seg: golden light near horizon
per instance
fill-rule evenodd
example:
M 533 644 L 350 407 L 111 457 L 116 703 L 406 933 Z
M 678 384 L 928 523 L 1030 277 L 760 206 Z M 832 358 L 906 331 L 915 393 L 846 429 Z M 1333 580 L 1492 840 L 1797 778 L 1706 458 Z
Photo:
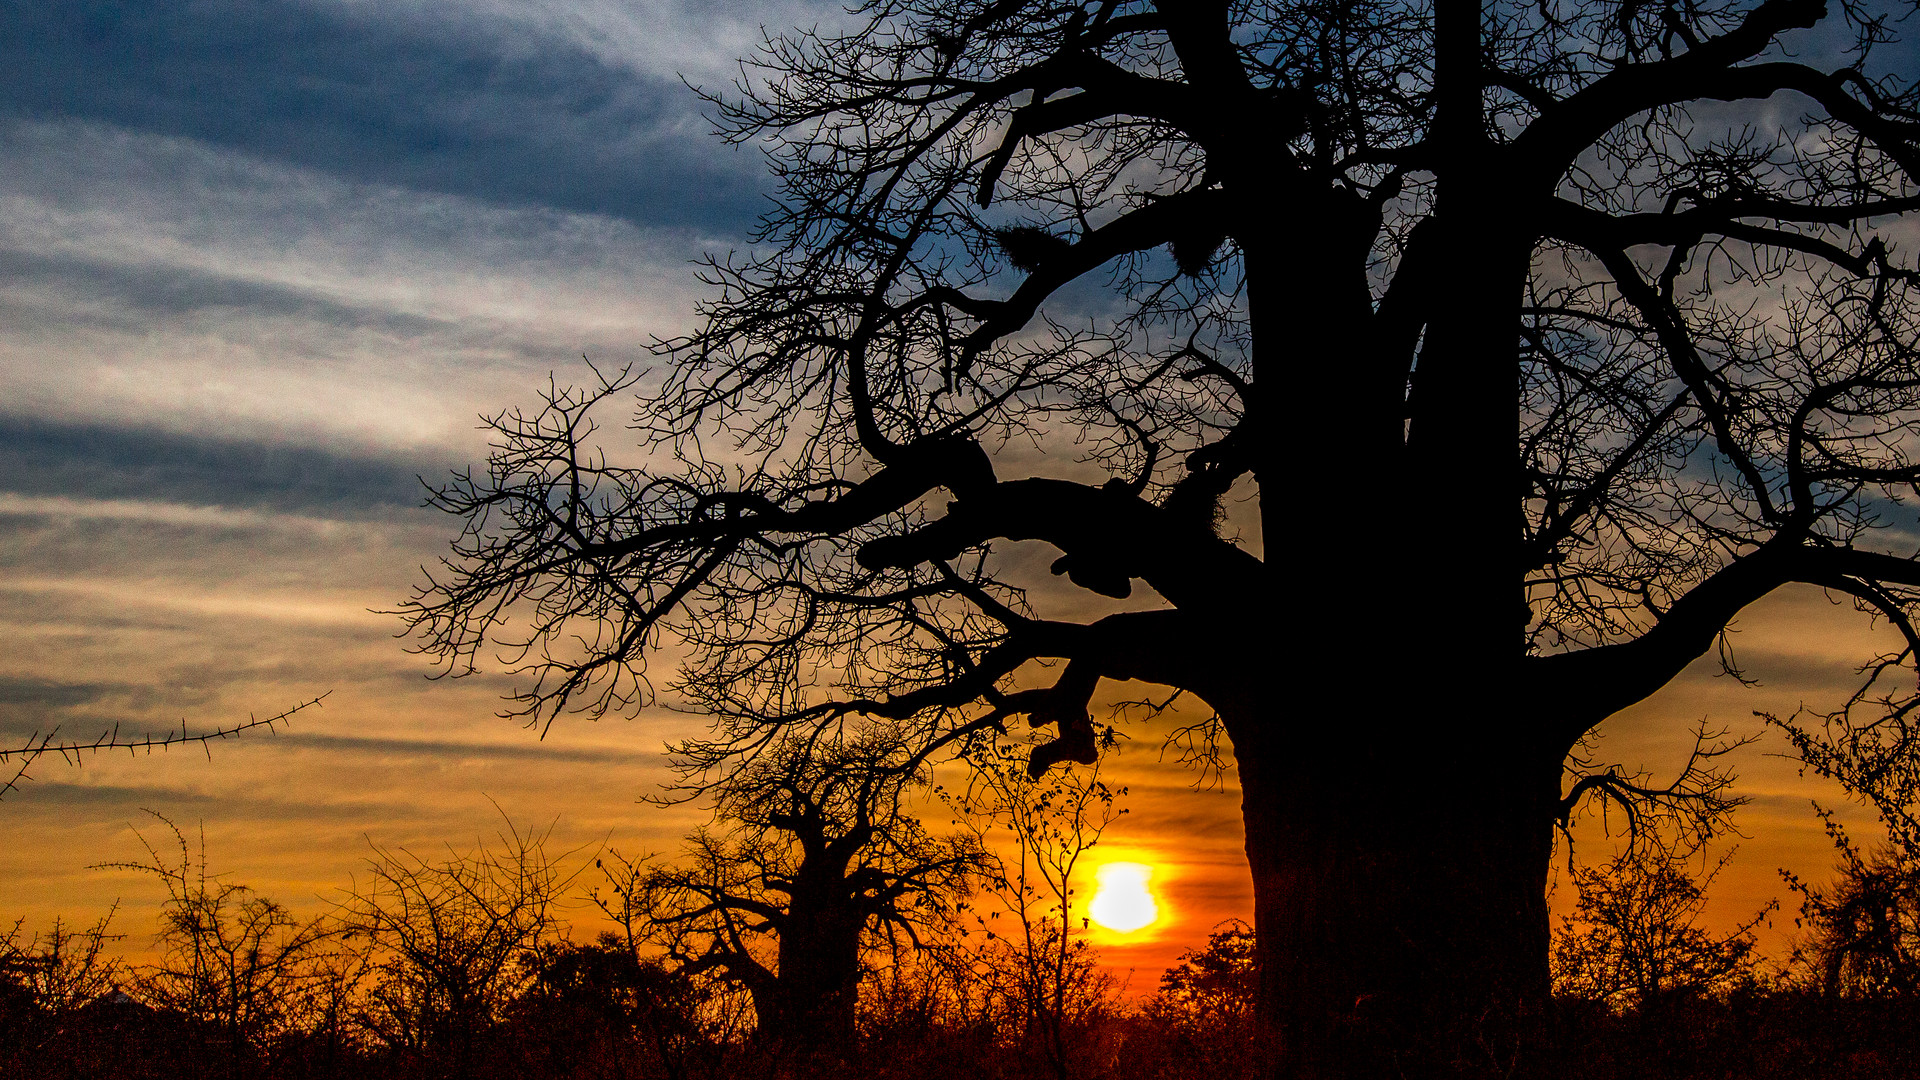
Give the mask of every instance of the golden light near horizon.
M 1092 921 L 1109 930 L 1126 933 L 1144 928 L 1154 923 L 1159 917 L 1158 905 L 1148 885 L 1154 869 L 1145 863 L 1117 862 L 1101 866 L 1096 872 L 1096 893 L 1088 908 L 1088 914 Z

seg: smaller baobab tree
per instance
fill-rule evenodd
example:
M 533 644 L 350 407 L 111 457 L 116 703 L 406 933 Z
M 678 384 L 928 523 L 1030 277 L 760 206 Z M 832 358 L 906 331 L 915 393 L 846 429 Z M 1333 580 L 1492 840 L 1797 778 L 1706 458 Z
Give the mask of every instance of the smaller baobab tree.
M 660 947 L 688 974 L 712 973 L 746 988 L 753 998 L 760 1041 L 781 1052 L 804 1054 L 825 1047 L 851 1044 L 864 954 L 873 947 L 918 945 L 924 929 L 948 922 L 987 864 L 971 835 L 933 836 L 910 811 L 910 796 L 928 782 L 922 758 L 889 738 L 852 736 L 833 740 L 796 739 L 771 746 L 715 786 L 716 824 L 696 831 L 681 865 L 653 866 L 621 860 L 601 907 L 627 927 L 634 941 Z

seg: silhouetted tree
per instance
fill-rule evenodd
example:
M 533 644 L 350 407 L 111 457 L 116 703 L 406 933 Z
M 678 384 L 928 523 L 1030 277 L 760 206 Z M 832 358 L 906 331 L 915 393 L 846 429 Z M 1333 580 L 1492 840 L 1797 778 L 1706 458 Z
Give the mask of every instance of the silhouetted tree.
M 57 916 L 46 932 L 25 933 L 25 920 L 18 920 L 0 936 L 0 1075 L 26 1076 L 55 1071 L 57 1058 L 72 1053 L 73 1047 L 60 1045 L 60 1037 L 89 1003 L 115 990 L 128 973 L 123 962 L 105 952 L 107 944 L 120 938 L 108 931 L 117 906 L 87 928 L 78 930 Z
M 177 825 L 162 815 L 149 811 L 172 836 L 177 861 L 136 831 L 148 857 L 146 861 L 103 864 L 102 868 L 126 869 L 150 875 L 162 882 L 168 894 L 161 907 L 156 941 L 160 958 L 137 970 L 137 997 L 146 1005 L 184 1017 L 216 1035 L 223 1050 L 217 1069 L 235 1075 L 254 1071 L 291 1024 L 303 992 L 316 973 L 313 965 L 333 932 L 322 919 L 301 920 L 278 901 L 209 872 L 203 835 L 194 851 Z
M 1157 1049 L 1168 1058 L 1161 1071 L 1168 1076 L 1205 1077 L 1214 1080 L 1251 1074 L 1249 1067 L 1265 1056 L 1257 1048 L 1254 1020 L 1258 983 L 1253 934 L 1246 922 L 1231 920 L 1211 933 L 1205 947 L 1184 952 L 1177 963 L 1162 973 L 1158 993 L 1144 1005 L 1143 1014 L 1159 1026 Z
M 1048 1063 L 1057 1080 L 1082 1072 L 1075 1051 L 1087 1030 L 1114 1010 L 1115 985 L 1099 964 L 1083 933 L 1088 921 L 1083 866 L 1108 826 L 1126 811 L 1115 804 L 1126 789 L 1114 789 L 1100 779 L 1098 761 L 1090 768 L 1031 775 L 1019 750 L 996 739 L 976 739 L 964 755 L 971 770 L 966 787 L 948 797 L 985 842 L 1003 832 L 1007 841 L 991 844 L 995 854 L 990 894 L 1001 910 L 984 905 L 974 915 L 985 941 L 970 943 L 968 959 L 1018 1024 L 1023 1046 Z
M 122 961 L 104 952 L 107 944 L 124 936 L 108 932 L 118 905 L 85 929 L 76 929 L 58 916 L 45 933 L 25 934 L 25 920 L 19 920 L 0 937 L 0 984 L 24 996 L 34 1009 L 58 1016 L 70 1012 L 113 989 L 128 974 Z
M 1686 860 L 1650 843 L 1633 843 L 1605 866 L 1576 868 L 1570 877 L 1578 893 L 1574 914 L 1565 917 L 1553 940 L 1552 965 L 1557 993 L 1604 1004 L 1615 1010 L 1644 1008 L 1673 995 L 1718 995 L 1754 982 L 1754 929 L 1778 904 L 1770 904 L 1749 921 L 1724 934 L 1712 934 L 1697 924 L 1706 901 L 1705 891 L 1732 855 L 1728 854 L 1696 878 L 1683 870 Z
M 1851 997 L 1920 997 L 1920 865 L 1890 847 L 1865 855 L 1843 836 L 1836 836 L 1842 858 L 1834 879 L 1823 886 L 1812 886 L 1789 873 L 1788 884 L 1803 896 L 1798 923 L 1805 934 L 1797 946 L 1797 959 L 1808 965 L 1818 987 L 1824 994 Z
M 547 834 L 521 830 L 509 820 L 494 842 L 463 853 L 449 848 L 446 859 L 434 862 L 408 851 L 374 847 L 363 879 L 356 882 L 334 918 L 341 932 L 368 947 L 369 976 L 361 1014 L 376 1038 L 419 1069 L 469 1076 L 482 1039 L 509 1004 L 535 977 L 534 957 L 559 931 L 558 905 L 576 875 L 546 851 Z
M 673 343 L 637 414 L 645 467 L 615 466 L 594 452 L 590 412 L 629 378 L 495 419 L 499 446 L 485 475 L 462 475 L 435 500 L 468 528 L 409 610 L 425 649 L 459 671 L 492 639 L 519 650 L 524 714 L 634 709 L 648 700 L 647 650 L 669 631 L 688 659 L 674 689 L 718 718 L 714 757 L 750 752 L 774 728 L 876 716 L 929 741 L 1020 715 L 1055 732 L 1033 767 L 1096 754 L 1088 708 L 1102 680 L 1139 679 L 1189 690 L 1217 711 L 1237 760 L 1254 893 L 1263 1011 L 1296 1075 L 1433 1073 L 1506 1063 L 1550 991 L 1545 883 L 1570 749 L 1709 650 L 1739 611 L 1783 584 L 1805 582 L 1847 594 L 1909 635 L 1920 570 L 1880 529 L 1916 470 L 1915 272 L 1889 230 L 1920 205 L 1920 101 L 1885 47 L 1899 24 L 1854 0 L 1468 2 L 904 0 L 863 5 L 850 30 L 773 38 L 718 109 L 728 137 L 769 147 L 781 189 L 752 250 L 710 263 L 702 329 Z M 1053 547 L 1052 571 L 1096 598 L 1151 594 L 1127 609 L 1021 599 L 1037 581 L 1024 540 Z
M 725 1075 L 720 1063 L 733 1037 L 726 1013 L 713 1010 L 713 985 L 670 969 L 659 961 L 640 958 L 619 936 L 608 933 L 592 944 L 546 942 L 525 960 L 533 980 L 507 1010 L 513 1025 L 512 1051 L 526 1061 L 525 1073 L 541 1076 L 660 1076 L 668 1080 Z
M 827 744 L 784 742 L 732 774 L 716 789 L 716 825 L 697 831 L 681 864 L 651 868 L 628 863 L 610 874 L 615 893 L 601 904 L 635 939 L 663 946 L 685 975 L 717 971 L 748 989 L 754 1001 L 759 1036 L 767 1046 L 801 1055 L 852 1045 L 864 950 L 900 936 L 914 942 L 923 926 L 945 924 L 985 867 L 984 856 L 970 835 L 931 835 L 903 801 L 926 783 L 921 763 L 889 739 L 851 738 Z
M 1206 947 L 1184 952 L 1179 961 L 1162 974 L 1159 991 L 1149 1008 L 1186 1015 L 1195 1019 L 1231 1025 L 1250 1019 L 1256 997 L 1257 973 L 1251 928 L 1238 920 L 1234 920 L 1210 934 Z
M 1912 638 L 1901 651 L 1881 657 L 1869 668 L 1873 680 L 1834 713 L 1767 719 L 1785 732 L 1806 767 L 1840 784 L 1851 797 L 1873 809 L 1886 833 L 1886 843 L 1866 853 L 1828 809 L 1815 805 L 1840 858 L 1834 880 L 1816 887 L 1787 872 L 1786 883 L 1803 897 L 1799 922 L 1806 934 L 1798 949 L 1825 993 L 1873 997 L 1920 994 L 1920 729 L 1911 716 L 1920 701 L 1880 684 L 1881 678 L 1912 655 Z

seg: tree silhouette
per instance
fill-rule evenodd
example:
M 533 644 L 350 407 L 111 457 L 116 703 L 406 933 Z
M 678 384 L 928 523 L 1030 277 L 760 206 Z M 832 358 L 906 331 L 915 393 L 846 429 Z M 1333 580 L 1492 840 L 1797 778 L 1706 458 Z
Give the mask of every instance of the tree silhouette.
M 1158 993 L 1144 1005 L 1144 1014 L 1161 1025 L 1169 1053 L 1188 1066 L 1183 1071 L 1171 1062 L 1163 1071 L 1168 1075 L 1229 1077 L 1242 1074 L 1249 1063 L 1258 978 L 1252 929 L 1241 920 L 1230 920 L 1210 933 L 1205 948 L 1188 949 L 1160 978 Z
M 1603 867 L 1580 867 L 1570 875 L 1577 892 L 1575 915 L 1565 917 L 1554 938 L 1552 960 L 1557 992 L 1619 1009 L 1646 1008 L 1671 996 L 1719 994 L 1753 981 L 1754 928 L 1779 905 L 1771 904 L 1728 934 L 1715 935 L 1696 924 L 1705 905 L 1705 890 L 1731 858 L 1731 851 L 1697 877 L 1683 870 L 1684 859 L 1651 844 L 1635 843 Z
M 917 942 L 923 927 L 944 925 L 987 866 L 984 853 L 971 835 L 933 836 L 902 801 L 926 782 L 919 761 L 889 739 L 853 738 L 828 744 L 788 741 L 755 759 L 716 787 L 718 823 L 695 832 L 683 863 L 656 867 L 624 862 L 609 874 L 614 892 L 600 907 L 626 927 L 630 940 L 662 946 L 684 976 L 713 972 L 746 988 L 753 998 L 759 1040 L 772 1051 L 799 1056 L 852 1044 L 865 951 L 890 941 Z
M 1797 924 L 1805 933 L 1796 946 L 1796 959 L 1805 965 L 1823 994 L 1862 997 L 1920 997 L 1920 866 L 1911 855 L 1891 847 L 1864 854 L 1829 817 L 1827 824 L 1841 857 L 1835 878 L 1824 886 L 1810 886 L 1795 875 L 1785 874 L 1789 886 L 1801 894 L 1802 902 Z
M 166 889 L 156 940 L 158 960 L 137 971 L 139 996 L 152 1006 L 175 1012 L 218 1033 L 227 1074 L 244 1074 L 279 1035 L 293 1025 L 303 993 L 324 971 L 315 965 L 333 932 L 322 920 L 299 920 L 282 903 L 209 873 L 203 832 L 196 852 L 176 824 L 155 811 L 146 811 L 171 833 L 173 843 L 157 845 L 135 830 L 148 860 L 98 864 L 97 869 L 122 869 L 154 876 Z M 178 848 L 177 860 L 162 850 Z
M 1098 762 L 1090 769 L 1033 775 L 1019 756 L 1020 748 L 996 739 L 974 739 L 963 752 L 970 770 L 964 788 L 942 793 L 986 845 L 994 837 L 990 892 L 998 904 L 978 906 L 969 933 L 985 938 L 960 950 L 978 978 L 1007 1003 L 1033 1059 L 1044 1060 L 1057 1080 L 1083 1075 L 1084 1035 L 1113 1010 L 1118 988 L 1081 932 L 1089 928 L 1089 900 L 1084 866 L 1108 827 L 1127 811 L 1115 804 L 1127 791 L 1102 781 Z
M 559 907 L 578 872 L 562 866 L 572 852 L 553 857 L 545 847 L 552 831 L 522 830 L 503 814 L 503 827 L 493 842 L 462 853 L 449 846 L 445 860 L 431 861 L 405 849 L 372 848 L 363 879 L 355 882 L 333 918 L 338 933 L 367 947 L 370 985 L 362 1019 L 377 1040 L 420 1063 L 431 1063 L 453 1076 L 471 1075 L 483 1047 L 483 1038 L 512 1000 L 534 981 L 539 953 L 561 930 Z
M 25 919 L 19 919 L 0 934 L 0 1070 L 7 1075 L 32 1076 L 55 1054 L 49 1052 L 62 1033 L 78 1026 L 74 1022 L 88 1004 L 111 992 L 129 974 L 123 961 L 105 952 L 109 944 L 124 936 L 108 932 L 118 904 L 84 930 L 57 916 L 47 931 L 25 934 Z
M 1819 887 L 1783 871 L 1787 884 L 1803 898 L 1797 923 L 1806 933 L 1796 950 L 1825 993 L 1872 997 L 1920 995 L 1920 731 L 1905 700 L 1872 691 L 1870 686 L 1832 714 L 1766 719 L 1781 728 L 1796 748 L 1805 767 L 1839 784 L 1856 800 L 1872 808 L 1888 836 L 1886 845 L 1865 852 L 1827 808 L 1816 806 L 1839 858 L 1834 880 Z M 1883 657 L 1874 667 L 1876 678 L 1901 657 Z
M 692 1075 L 724 1075 L 720 1064 L 730 1040 L 727 1009 L 714 1010 L 713 987 L 685 977 L 656 960 L 642 960 L 619 936 L 609 933 L 590 946 L 551 940 L 528 959 L 533 982 L 510 1006 L 516 1050 L 530 1061 L 526 1071 L 536 1075 L 662 1076 L 665 1080 L 685 1080 Z
M 1920 117 L 1913 88 L 1887 63 L 1895 10 L 1813 0 L 1511 2 L 906 0 L 864 5 L 852 30 L 773 38 L 716 107 L 727 137 L 768 147 L 781 189 L 752 250 L 710 262 L 703 328 L 665 346 L 667 370 L 644 385 L 636 427 L 649 464 L 624 467 L 595 454 L 590 412 L 634 376 L 496 418 L 499 445 L 485 476 L 463 475 L 437 496 L 468 528 L 407 610 L 425 650 L 460 672 L 497 640 L 528 678 L 514 708 L 531 720 L 645 705 L 648 651 L 668 633 L 687 658 L 673 689 L 717 717 L 714 764 L 788 729 L 876 717 L 927 743 L 1021 715 L 1056 732 L 1033 767 L 1096 754 L 1088 708 L 1102 680 L 1142 680 L 1187 690 L 1216 710 L 1236 757 L 1254 893 L 1263 1019 L 1294 1075 L 1433 1073 L 1507 1061 L 1549 988 L 1545 879 L 1572 748 L 1612 714 L 1646 697 L 1711 648 L 1738 611 L 1788 582 L 1824 586 L 1891 622 L 1913 647 L 1920 572 L 1885 530 L 1916 479 L 1915 272 L 1889 232 L 1919 205 Z M 1036 593 L 1030 541 L 1052 548 L 1051 570 L 1091 598 Z

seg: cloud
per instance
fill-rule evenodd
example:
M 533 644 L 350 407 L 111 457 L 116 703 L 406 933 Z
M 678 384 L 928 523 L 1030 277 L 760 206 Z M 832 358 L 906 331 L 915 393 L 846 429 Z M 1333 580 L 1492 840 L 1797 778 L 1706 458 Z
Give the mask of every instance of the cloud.
M 693 94 L 661 70 L 610 64 L 607 50 L 582 48 L 582 33 L 523 18 L 428 17 L 423 7 L 402 18 L 366 6 L 244 0 L 78 0 L 55 4 L 27 0 L 0 8 L 0 107 L 14 116 L 81 119 L 152 134 L 183 136 L 365 182 L 381 182 L 513 205 L 534 205 L 648 223 L 734 228 L 760 209 L 760 163 L 755 155 L 736 153 L 712 140 Z
M 441 739 L 412 739 L 333 735 L 298 731 L 275 736 L 281 746 L 292 749 L 310 749 L 334 753 L 410 758 L 428 758 L 441 762 L 485 759 L 540 763 L 560 763 L 605 765 L 658 765 L 659 751 L 643 743 L 632 747 L 561 745 L 529 739 L 514 743 L 478 742 Z
M 690 321 L 697 284 L 686 262 L 720 241 L 683 231 L 646 229 L 615 218 L 485 204 L 471 199 L 352 182 L 189 140 L 131 133 L 84 122 L 0 121 L 0 379 L 10 388 L 4 411 L 91 422 L 377 446 L 458 448 L 461 462 L 476 457 L 475 417 L 527 399 L 549 370 L 578 379 L 583 352 L 604 364 L 645 363 L 651 338 L 681 332 Z
M 611 66 L 662 79 L 683 80 L 710 90 L 724 87 L 737 77 L 739 61 L 751 58 L 769 33 L 785 33 L 791 28 L 835 29 L 858 21 L 840 2 L 812 0 L 328 0 L 362 18 L 388 18 L 432 26 L 462 21 L 483 28 L 484 35 L 507 39 L 530 30 L 540 39 L 559 39 Z
M 130 817 L 136 826 L 145 827 L 137 812 L 153 806 L 162 806 L 185 822 L 199 815 L 216 813 L 225 817 L 244 816 L 248 821 L 312 824 L 372 820 L 419 812 L 419 805 L 402 797 L 383 799 L 291 800 L 260 792 L 249 798 L 224 791 L 209 792 L 152 784 L 76 783 L 41 779 L 30 789 L 37 800 L 58 804 L 69 811 Z
M 0 277 L 17 282 L 36 281 L 43 289 L 88 298 L 89 303 L 57 313 L 65 328 L 82 323 L 109 330 L 146 330 L 156 323 L 212 313 L 237 312 L 253 318 L 310 320 L 339 329 L 373 328 L 395 336 L 418 336 L 447 332 L 458 325 L 445 318 L 348 301 L 280 282 L 219 273 L 196 266 L 125 263 L 15 249 L 0 251 Z M 15 314 L 31 318 L 36 313 L 33 305 L 17 304 Z
M 135 132 L 86 121 L 0 121 L 0 242 L 15 273 L 118 299 L 152 317 L 234 306 L 269 315 L 321 314 L 337 324 L 343 312 L 387 311 L 448 323 L 523 321 L 542 315 L 603 326 L 625 321 L 637 308 L 632 288 L 720 243 L 697 231 L 642 226 L 608 216 L 536 207 L 503 207 L 468 198 L 337 176 L 197 140 Z
M 95 683 L 71 683 L 39 678 L 0 675 L 0 707 L 25 705 L 29 706 L 60 708 L 90 703 L 121 686 L 117 684 Z
M 241 507 L 348 519 L 390 515 L 394 509 L 418 507 L 424 494 L 419 476 L 440 476 L 446 465 L 262 439 L 225 438 L 92 423 L 74 423 L 0 414 L 0 491 L 91 500 L 136 500 L 192 506 Z M 87 509 L 76 504 L 36 505 L 0 501 L 0 516 L 30 512 L 84 514 Z M 99 516 L 128 516 L 114 508 L 101 508 Z

